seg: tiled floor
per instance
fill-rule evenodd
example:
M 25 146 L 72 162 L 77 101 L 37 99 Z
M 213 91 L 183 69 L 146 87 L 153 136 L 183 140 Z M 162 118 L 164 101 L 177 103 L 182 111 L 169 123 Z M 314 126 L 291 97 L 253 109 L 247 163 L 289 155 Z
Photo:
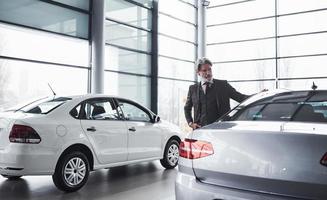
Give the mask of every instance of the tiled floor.
M 177 169 L 171 170 L 165 170 L 158 161 L 153 162 L 144 163 L 95 171 L 90 174 L 88 182 L 82 189 L 77 192 L 71 193 L 65 193 L 58 190 L 53 184 L 51 176 L 27 176 L 15 181 L 10 181 L 0 176 L 0 200 L 6 200 L 20 199 L 29 200 L 57 200 L 61 199 L 70 200 L 127 200 L 131 199 L 136 200 L 174 200 L 174 185 L 175 177 L 177 173 Z

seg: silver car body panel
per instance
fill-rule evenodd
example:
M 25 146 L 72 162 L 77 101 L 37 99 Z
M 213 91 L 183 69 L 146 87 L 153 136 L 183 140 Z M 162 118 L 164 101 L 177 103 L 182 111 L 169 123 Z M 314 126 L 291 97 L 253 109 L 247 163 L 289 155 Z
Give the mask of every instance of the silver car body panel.
M 191 200 L 196 199 L 249 199 L 253 200 L 258 199 L 327 199 L 327 167 L 320 164 L 320 160 L 327 151 L 327 123 L 295 122 L 249 121 L 231 121 L 227 122 L 218 122 L 197 130 L 185 137 L 197 140 L 210 142 L 213 146 L 214 154 L 209 156 L 193 160 L 181 158 L 179 161 L 179 172 L 176 182 L 176 199 L 179 200 L 187 199 Z

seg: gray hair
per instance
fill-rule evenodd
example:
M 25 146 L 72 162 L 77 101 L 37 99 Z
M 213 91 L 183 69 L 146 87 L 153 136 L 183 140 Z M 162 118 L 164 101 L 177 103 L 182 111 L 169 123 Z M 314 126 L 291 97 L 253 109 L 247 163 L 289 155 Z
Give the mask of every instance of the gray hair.
M 212 66 L 212 62 L 208 59 L 204 57 L 202 58 L 200 58 L 197 62 L 197 70 L 199 71 L 202 65 L 207 64 L 211 66 Z

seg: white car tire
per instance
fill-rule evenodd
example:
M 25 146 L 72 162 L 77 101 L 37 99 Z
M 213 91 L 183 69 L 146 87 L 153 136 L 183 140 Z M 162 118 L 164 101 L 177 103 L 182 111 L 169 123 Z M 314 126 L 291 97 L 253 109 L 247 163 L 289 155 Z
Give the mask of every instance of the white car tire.
M 164 155 L 163 159 L 160 160 L 161 165 L 165 168 L 168 169 L 172 169 L 176 167 L 178 163 L 179 155 L 179 142 L 176 140 L 174 139 L 170 139 L 172 140 L 169 140 L 166 146 L 164 151 Z
M 84 186 L 88 179 L 90 168 L 89 162 L 86 156 L 82 152 L 78 152 L 74 151 L 76 152 L 72 152 L 65 155 L 59 160 L 55 170 L 55 172 L 52 177 L 53 181 L 57 188 L 63 191 L 68 192 L 73 192 L 78 190 L 82 187 Z

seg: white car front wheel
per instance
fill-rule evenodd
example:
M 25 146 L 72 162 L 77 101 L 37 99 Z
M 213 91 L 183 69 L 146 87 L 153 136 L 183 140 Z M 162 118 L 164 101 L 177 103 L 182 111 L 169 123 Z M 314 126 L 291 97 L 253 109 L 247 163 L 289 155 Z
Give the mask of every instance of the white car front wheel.
M 73 152 L 65 155 L 60 159 L 57 165 L 54 175 L 52 176 L 54 184 L 55 184 L 58 189 L 68 192 L 73 192 L 78 190 L 82 187 L 83 187 L 87 180 L 89 175 L 89 171 L 90 169 L 88 160 L 86 156 L 81 152 Z

